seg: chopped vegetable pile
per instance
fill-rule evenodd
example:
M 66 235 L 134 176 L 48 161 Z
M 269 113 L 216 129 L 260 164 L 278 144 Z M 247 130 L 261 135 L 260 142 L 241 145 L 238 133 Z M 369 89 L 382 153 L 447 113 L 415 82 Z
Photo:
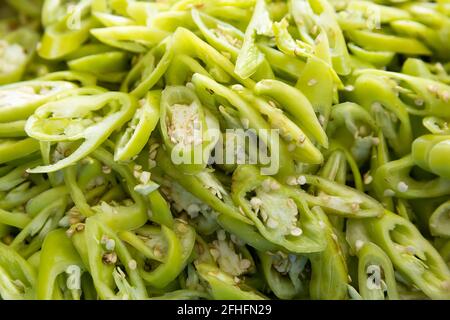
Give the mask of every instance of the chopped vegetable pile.
M 450 299 L 450 2 L 446 0 L 155 0 L 7 0 L 0 3 L 0 299 L 53 299 L 76 300 L 115 299 L 388 299 Z

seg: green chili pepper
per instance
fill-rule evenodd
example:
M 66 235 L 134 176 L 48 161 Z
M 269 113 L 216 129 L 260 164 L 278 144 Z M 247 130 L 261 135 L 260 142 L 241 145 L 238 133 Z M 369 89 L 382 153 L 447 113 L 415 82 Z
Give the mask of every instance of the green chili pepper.
M 40 56 L 45 59 L 59 59 L 77 50 L 89 37 L 89 30 L 97 24 L 92 17 L 85 18 L 69 16 L 46 27 L 41 43 L 37 50 Z M 75 21 L 80 18 L 79 25 L 75 25 L 79 22 Z
M 38 276 L 36 288 L 37 294 L 37 299 L 51 300 L 55 297 L 54 290 L 59 290 L 57 283 L 58 278 L 66 274 L 65 281 L 66 290 L 70 292 L 70 297 L 75 300 L 80 299 L 81 293 L 81 276 L 85 268 L 79 256 L 65 232 L 60 229 L 51 232 L 46 237 L 42 246 Z
M 266 6 L 265 0 L 257 0 L 256 3 L 252 18 L 246 30 L 244 38 L 242 42 L 242 46 L 237 57 L 235 69 L 236 74 L 245 79 L 250 77 L 254 74 L 264 61 L 264 55 L 259 50 L 255 43 L 255 39 L 257 35 L 271 36 L 272 34 L 271 26 L 272 24 L 269 13 Z
M 396 288 L 396 281 L 394 276 L 394 272 L 392 264 L 388 257 L 379 247 L 374 244 L 369 242 L 364 244 L 358 251 L 358 274 L 359 290 L 363 299 L 370 300 L 376 300 L 380 299 L 384 300 L 385 296 L 390 300 L 398 300 L 398 294 Z
M 307 284 L 302 274 L 308 261 L 306 257 L 297 256 L 293 255 L 285 256 L 278 254 L 259 252 L 257 253 L 261 261 L 262 270 L 264 273 L 265 278 L 270 288 L 279 299 L 290 299 L 305 296 L 306 294 Z
M 96 289 L 98 294 L 101 299 L 114 299 L 118 298 L 127 299 L 145 299 L 147 295 L 144 283 L 137 270 L 129 251 L 114 232 L 94 217 L 86 219 L 85 235 L 89 261 L 89 269 Z
M 450 135 L 425 135 L 418 138 L 413 142 L 412 149 L 412 161 L 419 166 L 440 176 L 442 181 L 449 181 L 446 179 L 450 179 L 450 173 L 445 162 L 446 155 L 449 153 L 449 143 Z
M 395 268 L 397 269 L 428 296 L 433 299 L 449 299 L 448 281 L 450 280 L 450 273 L 443 259 L 430 243 L 423 237 L 413 224 L 401 217 L 390 212 L 386 212 L 381 219 L 372 219 L 367 221 L 366 225 L 374 242 L 384 250 L 391 260 Z
M 447 0 L 428 1 L 384 0 L 276 0 L 179 0 L 157 1 L 111 0 L 8 0 L 0 5 L 0 299 L 96 300 L 101 299 L 390 299 L 450 299 L 448 199 L 450 172 L 448 168 L 450 73 L 450 7 Z
M 310 211 L 305 201 L 294 191 L 286 187 L 281 185 L 274 179 L 269 177 L 265 177 L 259 174 L 256 168 L 244 165 L 237 168 L 233 176 L 232 195 L 234 200 L 253 222 L 259 231 L 265 238 L 274 243 L 281 246 L 290 251 L 298 253 L 314 252 L 323 250 L 325 244 L 322 238 L 322 230 L 316 218 Z M 253 198 L 250 194 L 254 193 Z
M 448 213 L 450 209 L 450 201 L 446 201 L 436 209 L 430 217 L 429 221 L 431 234 L 435 236 L 450 237 L 450 230 L 449 226 L 450 220 Z
M 323 211 L 318 207 L 313 207 L 311 212 L 318 217 L 322 223 L 322 232 L 325 232 L 326 245 L 324 250 L 320 252 L 309 254 L 311 265 L 311 280 L 309 286 L 310 295 L 312 299 L 345 299 L 347 295 L 348 272 L 346 262 L 335 233 L 332 226 Z
M 195 231 L 184 222 L 176 219 L 172 230 L 164 226 L 161 227 L 162 244 L 156 244 L 152 249 L 156 257 L 163 257 L 161 262 L 158 266 L 153 266 L 144 261 L 138 259 L 140 273 L 145 282 L 154 287 L 159 288 L 165 288 L 170 282 L 174 280 L 185 267 L 190 256 L 195 242 Z M 149 239 L 145 243 L 152 243 L 152 233 L 146 234 L 145 231 L 141 235 Z M 145 256 L 148 258 L 154 258 L 150 256 Z
M 19 82 L 0 87 L 0 122 L 7 122 L 17 120 L 25 119 L 29 116 L 41 105 L 50 100 L 55 98 L 59 94 L 65 91 L 76 88 L 76 86 L 70 82 L 60 81 L 44 81 L 33 80 L 29 81 Z
M 354 84 L 354 90 L 352 93 L 358 103 L 371 113 L 377 125 L 381 128 L 386 139 L 390 147 L 394 149 L 395 153 L 400 156 L 405 155 L 410 152 L 412 137 L 412 130 L 409 118 L 407 106 L 402 100 L 397 93 L 399 89 L 397 82 L 393 81 L 387 81 L 379 76 L 371 75 L 373 73 L 362 70 L 360 75 L 356 80 Z
M 34 253 L 39 250 L 45 238 L 49 232 L 57 227 L 59 221 L 64 214 L 67 203 L 67 198 L 63 197 L 48 206 L 39 212 L 21 231 L 14 239 L 10 246 L 26 258 L 30 256 Z
M 311 44 L 313 43 L 313 40 L 318 29 L 322 29 L 326 34 L 330 44 L 330 51 L 333 67 L 338 74 L 345 75 L 349 74 L 351 70 L 349 66 L 349 56 L 341 29 L 338 23 L 336 14 L 333 7 L 327 1 L 319 0 L 295 0 L 291 2 L 291 12 L 296 23 L 300 34 L 303 40 Z M 303 20 L 305 23 L 301 24 Z
M 196 268 L 200 276 L 207 281 L 210 286 L 211 295 L 214 299 L 221 300 L 261 300 L 265 298 L 261 293 L 257 292 L 246 286 L 242 285 L 236 284 L 235 280 L 230 276 L 223 272 L 215 266 L 207 264 L 198 264 Z
M 28 119 L 25 129 L 29 135 L 37 139 L 45 141 L 76 141 L 84 138 L 84 141 L 76 151 L 67 157 L 53 164 L 32 169 L 30 172 L 52 172 L 61 169 L 86 156 L 107 139 L 110 134 L 115 130 L 121 127 L 126 121 L 130 119 L 136 108 L 136 101 L 129 95 L 122 93 L 113 93 L 111 92 L 102 94 L 70 97 L 53 102 L 48 103 L 36 110 L 35 114 Z M 87 118 L 92 112 L 99 111 L 108 107 L 112 107 L 110 112 L 103 117 L 100 115 L 97 121 Z M 64 105 L 70 105 L 70 108 L 62 110 Z
M 376 200 L 365 194 L 354 189 L 320 177 L 311 175 L 300 175 L 297 179 L 297 184 L 303 184 L 310 185 L 320 190 L 317 196 L 313 196 L 305 192 L 300 192 L 299 196 L 303 197 L 310 206 L 320 206 L 328 213 L 354 218 L 362 218 L 378 216 L 382 215 L 383 211 L 383 207 Z
M 157 44 L 169 35 L 166 31 L 156 29 L 152 29 L 142 26 L 115 26 L 111 27 L 90 29 L 90 33 L 100 41 L 113 47 L 136 53 L 144 52 L 151 46 Z
M 305 96 L 298 90 L 289 86 L 282 82 L 275 80 L 264 80 L 256 84 L 255 89 L 256 93 L 262 95 L 266 95 L 276 100 L 280 105 L 282 109 L 284 109 L 294 117 L 298 125 L 315 139 L 320 144 L 326 148 L 328 147 L 328 140 L 326 134 L 314 112 L 313 108 Z
M 0 85 L 20 81 L 24 74 L 25 70 L 33 55 L 38 41 L 38 34 L 33 29 L 24 27 L 7 34 L 0 42 L 1 53 L 0 55 L 2 63 L 0 74 Z
M 173 38 L 171 37 L 166 39 L 152 49 L 135 64 L 122 83 L 121 90 L 124 91 L 129 92 L 139 98 L 144 97 L 147 91 L 157 84 L 167 70 L 173 58 Z
M 217 119 L 203 106 L 193 90 L 186 87 L 178 86 L 168 87 L 162 91 L 160 111 L 160 127 L 164 143 L 171 155 L 171 159 L 180 170 L 187 174 L 194 174 L 205 168 L 211 152 L 218 140 L 219 125 Z
M 432 179 L 423 181 L 412 178 L 409 173 L 414 165 L 414 160 L 412 156 L 406 156 L 406 157 L 393 161 L 387 163 L 378 168 L 374 173 L 374 188 L 378 189 L 380 194 L 384 194 L 386 196 L 395 196 L 408 199 L 409 198 L 436 197 L 446 195 L 450 192 L 450 180 L 439 176 Z
M 122 135 L 120 137 L 116 145 L 115 156 L 114 154 L 115 160 L 124 161 L 129 160 L 136 156 L 141 152 L 148 140 L 152 132 L 155 128 L 159 120 L 160 95 L 160 91 L 150 91 L 143 100 L 140 101 L 140 108 L 138 109 Z
M 195 196 L 206 203 L 218 212 L 224 215 L 232 217 L 241 221 L 247 224 L 251 224 L 251 221 L 242 213 L 238 209 L 234 204 L 229 194 L 217 180 L 213 175 L 203 171 L 203 179 L 199 179 L 199 176 L 189 175 L 184 175 L 176 170 L 175 166 L 171 164 L 170 160 L 164 151 L 159 151 L 157 157 L 157 162 L 161 164 L 161 167 L 164 172 L 186 189 L 189 190 Z
M 3 300 L 19 300 L 32 299 L 35 295 L 36 273 L 29 263 L 12 248 L 0 242 L 0 295 Z
M 98 212 L 96 215 L 102 222 L 115 231 L 130 230 L 140 227 L 146 223 L 149 217 L 146 211 L 145 204 L 140 194 L 135 191 L 136 181 L 133 174 L 129 168 L 114 161 L 112 154 L 102 148 L 98 148 L 93 152 L 93 156 L 98 160 L 102 162 L 107 166 L 118 173 L 125 182 L 127 190 L 135 204 L 127 204 L 113 207 L 103 201 L 99 206 L 94 207 L 93 210 Z M 145 183 L 152 183 L 150 180 Z
M 415 39 L 380 33 L 378 33 L 362 30 L 347 30 L 348 37 L 358 45 L 368 50 L 381 51 L 386 50 L 399 53 L 406 54 L 427 55 L 431 55 L 431 51 L 422 43 Z
M 241 118 L 241 121 L 248 123 L 248 128 L 255 129 L 258 136 L 270 150 L 278 146 L 279 148 L 280 156 L 278 160 L 279 167 L 278 174 L 281 176 L 286 176 L 293 173 L 293 164 L 287 149 L 283 143 L 276 140 L 273 134 L 270 134 L 270 127 L 262 117 L 244 100 L 236 93 L 229 89 L 200 74 L 195 74 L 192 80 L 195 86 L 197 86 L 201 89 L 205 89 L 207 91 L 224 98 L 237 109 Z M 276 166 L 278 163 L 271 163 L 271 166 Z M 277 159 L 272 159 L 272 161 L 277 162 Z

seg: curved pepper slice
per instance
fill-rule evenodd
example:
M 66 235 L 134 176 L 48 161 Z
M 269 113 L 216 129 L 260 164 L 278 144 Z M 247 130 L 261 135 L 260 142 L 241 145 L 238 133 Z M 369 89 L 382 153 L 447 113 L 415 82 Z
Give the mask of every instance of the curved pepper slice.
M 212 70 L 220 70 L 230 76 L 246 87 L 251 88 L 254 86 L 254 80 L 247 78 L 242 78 L 235 72 L 233 63 L 218 51 L 200 38 L 191 31 L 179 26 L 173 35 L 173 48 L 175 54 L 183 54 L 193 58 L 201 60 L 210 70 L 212 74 Z
M 311 209 L 314 215 L 318 217 L 322 223 L 323 229 L 325 236 L 326 245 L 324 251 L 309 254 L 311 265 L 311 280 L 309 286 L 310 295 L 311 299 L 341 300 L 347 298 L 348 272 L 346 261 L 337 237 L 332 226 L 324 212 L 318 206 Z
M 350 93 L 354 100 L 372 114 L 377 126 L 381 128 L 385 138 L 390 146 L 398 156 L 403 156 L 409 153 L 413 134 L 408 112 L 408 105 L 403 101 L 398 93 L 399 87 L 396 81 L 388 81 L 380 75 L 376 75 L 369 71 L 361 70 L 354 84 L 354 91 Z
M 430 171 L 442 177 L 441 179 L 450 179 L 450 170 L 446 160 L 450 154 L 450 135 L 425 135 L 418 138 L 413 142 L 412 149 L 412 158 L 415 164 L 426 170 Z
M 282 109 L 284 109 L 294 117 L 296 122 L 300 127 L 314 138 L 320 144 L 326 148 L 328 147 L 328 139 L 325 132 L 320 123 L 315 113 L 313 108 L 307 98 L 297 89 L 277 80 L 262 80 L 255 85 L 255 92 L 260 95 L 266 95 L 276 100 L 280 105 Z
M 439 236 L 449 238 L 450 236 L 450 219 L 449 215 L 450 209 L 450 201 L 447 201 L 442 204 L 434 211 L 430 217 L 429 222 L 430 231 L 433 236 Z
M 450 83 L 450 77 L 443 66 L 437 63 L 435 64 L 428 63 L 420 59 L 414 58 L 408 58 L 403 64 L 401 71 L 404 75 L 405 74 L 416 77 L 429 79 L 442 82 L 448 84 Z
M 79 300 L 81 293 L 81 277 L 86 268 L 85 268 L 81 259 L 64 230 L 60 229 L 51 232 L 47 235 L 43 243 L 41 252 L 38 276 L 36 288 L 37 295 L 37 299 L 44 300 L 52 300 L 55 296 L 54 290 L 60 290 L 57 286 L 57 278 L 66 273 L 68 276 L 66 280 L 66 288 L 70 293 L 72 299 Z
M 421 234 L 411 222 L 393 213 L 386 211 L 382 218 L 376 219 L 372 219 L 366 220 L 365 224 L 373 241 L 384 250 L 391 260 L 395 268 L 404 276 L 420 289 L 428 296 L 433 299 L 450 299 L 450 272 L 445 262 L 436 250 Z
M 45 59 L 52 60 L 59 59 L 77 50 L 89 37 L 89 30 L 96 25 L 96 21 L 91 17 L 85 18 L 81 18 L 79 27 L 70 26 L 69 17 L 67 17 L 59 21 L 54 23 L 45 28 L 44 34 L 41 40 L 41 43 L 37 50 L 38 54 Z
M 390 300 L 398 300 L 399 298 L 397 291 L 393 267 L 391 261 L 384 251 L 374 244 L 370 242 L 363 245 L 357 252 L 358 258 L 358 275 L 359 291 L 363 299 L 370 300 L 384 300 L 385 296 Z
M 149 217 L 146 208 L 144 200 L 140 194 L 135 191 L 136 184 L 136 180 L 130 168 L 125 165 L 118 163 L 113 159 L 113 155 L 103 148 L 99 148 L 92 152 L 93 157 L 100 161 L 113 170 L 118 173 L 121 178 L 125 181 L 126 188 L 134 203 L 134 204 L 123 203 L 126 205 L 118 205 L 111 206 L 104 201 L 92 209 L 98 212 L 96 215 L 97 218 L 110 228 L 115 231 L 130 230 L 138 228 L 144 225 L 147 221 Z M 149 185 L 154 182 L 148 181 Z
M 292 252 L 298 253 L 315 252 L 323 250 L 325 246 L 325 242 L 323 239 L 323 231 L 316 216 L 312 214 L 306 203 L 299 195 L 296 191 L 279 184 L 274 178 L 261 176 L 256 168 L 248 165 L 241 165 L 235 171 L 233 175 L 232 192 L 233 199 L 253 222 L 261 234 L 268 240 Z
M 239 56 L 246 36 L 239 29 L 232 25 L 217 19 L 216 18 L 193 8 L 191 11 L 193 20 L 208 43 L 225 55 L 231 61 L 235 62 Z M 251 51 L 256 50 L 260 50 L 263 55 L 263 59 L 260 65 L 255 70 L 251 77 L 256 80 L 267 78 L 274 78 L 269 59 L 265 58 L 261 48 L 257 44 L 253 44 Z
M 362 48 L 353 43 L 348 43 L 348 47 L 353 55 L 362 60 L 370 63 L 379 68 L 387 66 L 391 62 L 395 55 L 395 53 L 391 51 L 373 51 Z
M 138 61 L 132 68 L 122 83 L 121 87 L 121 91 L 128 92 L 138 98 L 144 97 L 147 92 L 154 87 L 163 76 L 171 64 L 173 57 L 173 38 L 169 37 L 153 48 Z
M 317 196 L 313 196 L 303 191 L 300 191 L 299 196 L 304 198 L 310 206 L 321 206 L 327 213 L 352 218 L 362 218 L 380 216 L 383 212 L 383 206 L 371 197 L 364 193 L 347 186 L 342 185 L 333 181 L 316 176 L 310 175 L 301 175 L 297 178 L 304 184 L 313 186 L 319 190 Z
M 0 208 L 5 210 L 9 210 L 26 204 L 30 200 L 49 188 L 49 183 L 41 176 L 36 176 L 34 180 L 26 181 L 8 192 L 0 200 Z
M 128 56 L 126 53 L 119 51 L 111 51 L 107 52 L 89 55 L 75 59 L 73 59 L 67 62 L 69 69 L 80 72 L 85 72 L 94 75 L 98 80 L 106 82 L 120 83 L 126 75 L 126 71 L 128 67 Z
M 400 159 L 389 162 L 379 167 L 374 173 L 374 187 L 378 190 L 379 194 L 389 195 L 407 199 L 416 198 L 422 198 L 437 197 L 450 194 L 450 179 L 439 176 L 433 179 L 423 180 L 417 180 L 410 176 L 410 171 L 415 165 L 413 157 L 410 155 Z
M 48 81 L 46 80 L 55 81 L 67 81 L 71 82 L 78 83 L 83 87 L 90 87 L 96 85 L 97 80 L 94 76 L 84 72 L 70 71 L 59 71 L 55 72 L 52 72 L 44 75 L 37 79 Z
M 30 218 L 27 214 L 19 212 L 10 212 L 0 209 L 0 224 L 11 226 L 22 229 L 32 220 Z
M 175 220 L 173 230 L 165 226 L 161 226 L 161 230 L 166 249 L 166 252 L 161 253 L 163 261 L 148 272 L 146 268 L 150 265 L 146 265 L 144 261 L 137 261 L 142 263 L 138 267 L 140 273 L 145 282 L 156 288 L 164 288 L 175 279 L 182 271 L 185 267 L 191 255 L 195 242 L 195 232 L 193 228 L 189 226 L 183 221 Z M 163 249 L 155 245 L 155 247 L 151 249 L 154 252 Z M 151 233 L 150 238 L 146 242 L 151 244 Z
M 145 26 L 113 26 L 115 27 L 98 28 L 90 29 L 90 33 L 100 41 L 113 47 L 137 53 L 146 52 L 148 48 L 159 43 L 170 34 L 165 31 L 154 28 L 152 29 Z
M 157 125 L 159 120 L 160 108 L 160 101 L 161 91 L 151 91 L 139 102 L 140 106 L 135 113 L 124 132 L 119 136 L 114 155 L 114 159 L 117 161 L 126 161 L 133 158 L 139 154 L 148 142 L 151 134 Z
M 41 19 L 42 25 L 45 27 L 54 24 L 68 16 L 85 13 L 90 7 L 93 0 L 82 0 L 74 7 L 70 0 L 44 0 L 42 6 Z
M 251 224 L 251 222 L 244 214 L 240 212 L 231 199 L 230 195 L 212 173 L 202 172 L 202 179 L 195 175 L 185 175 L 175 169 L 176 168 L 171 162 L 167 154 L 162 149 L 158 153 L 156 161 L 164 172 L 196 197 L 207 204 L 216 211 L 224 215 L 229 216 L 247 224 Z
M 201 74 L 196 73 L 192 78 L 192 81 L 196 87 L 197 91 L 201 97 L 206 94 L 212 95 L 226 99 L 237 111 L 242 122 L 248 122 L 248 128 L 254 129 L 259 138 L 263 141 L 269 150 L 275 150 L 278 146 L 280 155 L 278 159 L 271 159 L 270 168 L 266 168 L 270 170 L 276 166 L 279 170 L 275 173 L 281 176 L 286 176 L 294 172 L 293 161 L 286 146 L 283 141 L 279 141 L 274 134 L 270 134 L 270 127 L 263 117 L 255 110 L 251 106 L 247 101 L 237 93 L 230 89 Z
M 445 83 L 431 79 L 394 72 L 370 69 L 366 69 L 355 72 L 362 78 L 364 74 L 370 78 L 378 78 L 378 82 L 383 81 L 385 90 L 390 91 L 397 94 L 397 98 L 390 98 L 391 101 L 398 101 L 396 104 L 405 106 L 408 112 L 415 115 L 424 116 L 428 115 L 446 118 L 450 116 L 450 112 L 448 107 L 450 96 L 450 86 Z M 365 85 L 371 85 L 370 82 Z M 369 95 L 366 91 L 366 96 Z
M 323 155 L 298 125 L 286 114 L 280 109 L 261 97 L 255 96 L 249 91 L 243 90 L 239 92 L 247 101 L 255 106 L 262 115 L 266 116 L 268 122 L 273 129 L 278 129 L 282 138 L 288 143 L 289 149 L 293 148 L 292 152 L 292 157 L 299 161 L 307 163 L 319 164 L 323 162 Z
M 268 285 L 276 296 L 281 299 L 290 299 L 307 296 L 307 288 L 308 282 L 302 274 L 308 261 L 306 257 L 291 255 L 284 257 L 280 254 L 275 255 L 274 253 L 258 252 L 258 256 L 260 259 L 262 270 Z
M 350 151 L 352 155 L 358 163 L 362 163 L 370 157 L 371 148 L 375 144 L 376 138 L 375 140 L 377 126 L 374 120 L 368 111 L 362 107 L 352 102 L 345 102 L 340 104 L 334 105 L 330 116 L 330 120 L 328 124 L 327 131 L 328 136 L 334 140 L 339 142 L 345 149 Z
M 64 91 L 77 88 L 73 83 L 62 81 L 49 81 L 31 80 L 3 86 L 0 87 L 0 122 L 7 122 L 17 120 L 25 119 L 29 116 L 41 105 L 55 98 Z
M 212 297 L 217 300 L 262 300 L 267 298 L 260 293 L 243 284 L 237 284 L 233 278 L 233 277 L 223 272 L 218 268 L 209 264 L 204 263 L 196 265 L 196 268 L 200 276 L 210 284 L 210 289 Z
M 30 138 L 23 139 L 0 139 L 0 164 L 8 162 L 22 158 L 32 154 L 40 150 L 39 142 L 34 139 Z
M 40 249 L 42 243 L 49 232 L 57 227 L 59 221 L 64 214 L 67 204 L 67 197 L 62 197 L 39 212 L 20 232 L 14 239 L 10 246 L 17 251 L 23 256 L 27 258 Z M 26 238 L 31 238 L 31 240 Z
M 431 55 L 431 50 L 421 42 L 416 39 L 405 37 L 368 31 L 366 30 L 345 30 L 349 38 L 358 45 L 368 50 L 383 51 L 390 51 L 404 54 L 427 55 Z
M 333 67 L 339 75 L 347 75 L 351 72 L 349 60 L 350 59 L 342 30 L 337 20 L 337 16 L 333 7 L 328 1 L 320 0 L 294 0 L 291 4 L 291 12 L 296 23 L 302 39 L 310 44 L 313 44 L 315 35 L 317 29 L 321 29 L 325 32 L 330 44 L 330 51 Z
M 30 264 L 14 250 L 10 247 L 0 242 L 0 297 L 5 300 L 20 300 L 31 299 L 35 297 L 36 272 Z
M 0 61 L 2 61 L 2 65 L 0 69 L 0 85 L 16 82 L 20 80 L 25 72 L 26 67 L 33 56 L 39 37 L 37 32 L 30 28 L 24 27 L 8 33 L 0 42 Z
M 227 52 L 230 54 L 232 61 L 235 61 L 238 56 L 244 40 L 244 33 L 234 26 L 206 14 L 205 13 L 194 8 L 191 12 L 193 20 L 206 40 L 207 41 L 218 50 Z
M 26 121 L 24 120 L 18 120 L 16 121 L 4 123 L 0 123 L 0 138 L 9 138 L 26 137 L 26 134 L 24 130 L 25 125 Z
M 264 61 L 264 55 L 259 50 L 256 44 L 256 35 L 271 36 L 273 33 L 271 29 L 272 23 L 265 1 L 266 0 L 257 0 L 255 6 L 252 17 L 246 29 L 242 45 L 236 60 L 235 73 L 242 78 L 246 79 L 252 76 L 262 64 Z
M 220 129 L 218 121 L 201 103 L 194 91 L 186 87 L 178 86 L 169 86 L 164 89 L 161 96 L 160 117 L 160 127 L 164 143 L 170 153 L 172 161 L 183 172 L 187 174 L 194 174 L 205 168 L 209 159 L 212 150 L 218 141 Z
M 143 299 L 147 298 L 147 294 L 144 283 L 133 263 L 133 258 L 125 245 L 113 231 L 94 217 L 90 217 L 86 221 L 84 237 L 85 235 L 89 264 L 89 269 L 96 289 L 98 294 L 101 299 Z
M 115 130 L 119 128 L 131 118 L 136 108 L 137 103 L 133 97 L 124 93 L 112 92 L 87 96 L 74 96 L 48 103 L 37 110 L 34 115 L 29 118 L 25 129 L 28 135 L 42 141 L 71 141 L 84 140 L 84 142 L 69 156 L 51 165 L 38 167 L 29 171 L 30 173 L 47 172 L 53 172 L 68 166 L 85 157 L 103 143 Z M 103 117 L 100 115 L 102 111 L 106 113 Z M 91 116 L 97 112 L 99 116 Z

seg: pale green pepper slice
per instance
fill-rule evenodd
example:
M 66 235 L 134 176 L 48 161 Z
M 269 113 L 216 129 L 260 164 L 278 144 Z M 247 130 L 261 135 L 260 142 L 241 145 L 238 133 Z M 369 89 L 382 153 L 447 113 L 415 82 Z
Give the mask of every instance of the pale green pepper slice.
M 184 173 L 189 174 L 194 174 L 199 172 L 206 167 L 208 161 L 211 153 L 219 138 L 219 124 L 217 119 L 202 104 L 196 94 L 193 90 L 183 86 L 169 86 L 164 89 L 161 96 L 160 115 L 160 128 L 164 142 L 170 154 L 172 162 Z
M 78 96 L 74 96 L 48 103 L 36 110 L 35 114 L 28 119 L 26 127 L 27 134 L 37 139 L 44 141 L 75 141 L 84 140 L 84 142 L 69 156 L 52 164 L 35 168 L 29 171 L 34 173 L 41 172 L 53 172 L 68 166 L 77 161 L 85 157 L 103 143 L 115 130 L 119 128 L 131 118 L 136 108 L 137 102 L 133 97 L 127 94 L 115 92 L 109 92 L 101 94 Z M 97 112 L 99 116 L 97 121 L 97 117 L 92 118 L 92 114 Z M 104 110 L 109 111 L 103 116 L 99 115 Z M 69 104 L 70 108 L 66 107 Z
M 124 131 L 119 137 L 115 148 L 114 159 L 117 161 L 126 161 L 132 159 L 140 153 L 148 142 L 151 134 L 158 124 L 160 111 L 160 101 L 161 91 L 150 91 L 143 99 L 139 101 L 140 106 L 136 111 L 133 117 Z
M 386 211 L 384 215 L 379 219 L 371 219 L 366 221 L 366 226 L 373 241 L 384 250 L 391 260 L 395 268 L 404 276 L 428 296 L 433 299 L 450 299 L 450 293 L 449 285 L 450 277 L 450 272 L 445 262 L 436 250 L 421 234 L 411 222 L 393 213 Z
M 321 251 L 325 247 L 325 243 L 323 239 L 323 232 L 316 217 L 312 214 L 305 201 L 299 195 L 296 191 L 282 185 L 273 178 L 261 175 L 256 168 L 248 165 L 241 165 L 235 171 L 233 175 L 232 196 L 236 204 L 240 206 L 245 213 L 253 222 L 261 234 L 268 240 L 284 248 L 289 251 L 297 253 L 304 253 Z

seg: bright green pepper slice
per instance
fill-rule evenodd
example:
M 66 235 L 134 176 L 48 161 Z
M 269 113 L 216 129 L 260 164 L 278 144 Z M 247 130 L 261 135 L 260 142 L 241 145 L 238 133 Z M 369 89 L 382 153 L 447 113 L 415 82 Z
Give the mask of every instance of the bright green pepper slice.
M 386 211 L 382 218 L 366 220 L 366 226 L 373 241 L 384 250 L 391 260 L 395 268 L 428 296 L 433 299 L 450 299 L 450 292 L 448 284 L 450 280 L 450 272 L 445 262 L 436 250 L 420 233 L 413 224 L 401 217 L 390 212 Z
M 363 299 L 370 300 L 384 300 L 386 298 L 390 300 L 398 300 L 399 298 L 396 287 L 396 281 L 394 275 L 394 270 L 391 261 L 384 251 L 374 244 L 370 242 L 363 245 L 357 252 L 358 258 L 358 273 L 359 291 Z
M 85 269 L 82 261 L 72 244 L 65 231 L 60 228 L 49 233 L 46 237 L 43 243 L 40 258 L 39 270 L 36 287 L 37 299 L 46 300 L 50 300 L 55 297 L 54 290 L 58 290 L 56 283 L 58 277 L 65 273 L 67 274 L 66 285 L 67 289 L 70 293 L 71 298 L 78 300 L 81 294 L 81 277 Z
M 159 120 L 160 108 L 160 91 L 151 91 L 139 102 L 140 106 L 135 113 L 132 119 L 123 133 L 119 138 L 115 150 L 114 157 L 116 161 L 126 161 L 132 159 L 140 153 L 147 143 L 153 130 L 155 129 Z
M 5 300 L 20 300 L 31 299 L 35 297 L 36 272 L 29 263 L 14 250 L 10 247 L 0 242 L 0 297 Z
M 262 294 L 242 284 L 236 284 L 235 280 L 229 275 L 223 272 L 218 268 L 212 265 L 203 263 L 197 265 L 196 268 L 200 276 L 208 282 L 210 286 L 210 291 L 213 299 L 220 300 L 259 300 L 266 299 Z
M 255 167 L 247 165 L 241 165 L 235 171 L 233 175 L 232 196 L 236 204 L 240 206 L 245 213 L 253 222 L 261 234 L 268 240 L 292 252 L 298 253 L 315 252 L 323 250 L 325 243 L 322 238 L 323 234 L 318 220 L 310 211 L 305 201 L 293 190 L 282 185 L 273 178 L 260 175 Z M 249 193 L 254 195 L 249 197 Z
M 74 96 L 45 104 L 36 110 L 35 114 L 28 119 L 26 127 L 27 134 L 37 139 L 44 141 L 73 141 L 84 140 L 84 142 L 69 156 L 51 165 L 38 167 L 28 171 L 33 173 L 42 172 L 54 172 L 70 165 L 86 156 L 102 144 L 115 130 L 119 128 L 127 121 L 131 118 L 136 108 L 137 103 L 133 97 L 124 93 L 112 92 L 107 93 L 81 96 Z M 100 114 L 98 121 L 91 119 L 92 113 L 99 112 L 110 109 L 111 110 L 102 117 Z M 64 107 L 68 105 L 72 107 Z
M 113 231 L 94 217 L 86 219 L 85 234 L 89 263 L 89 269 L 96 289 L 98 294 L 101 299 L 115 299 L 119 298 L 126 299 L 143 299 L 147 298 L 147 294 L 144 283 L 137 270 L 132 257 L 125 245 Z

